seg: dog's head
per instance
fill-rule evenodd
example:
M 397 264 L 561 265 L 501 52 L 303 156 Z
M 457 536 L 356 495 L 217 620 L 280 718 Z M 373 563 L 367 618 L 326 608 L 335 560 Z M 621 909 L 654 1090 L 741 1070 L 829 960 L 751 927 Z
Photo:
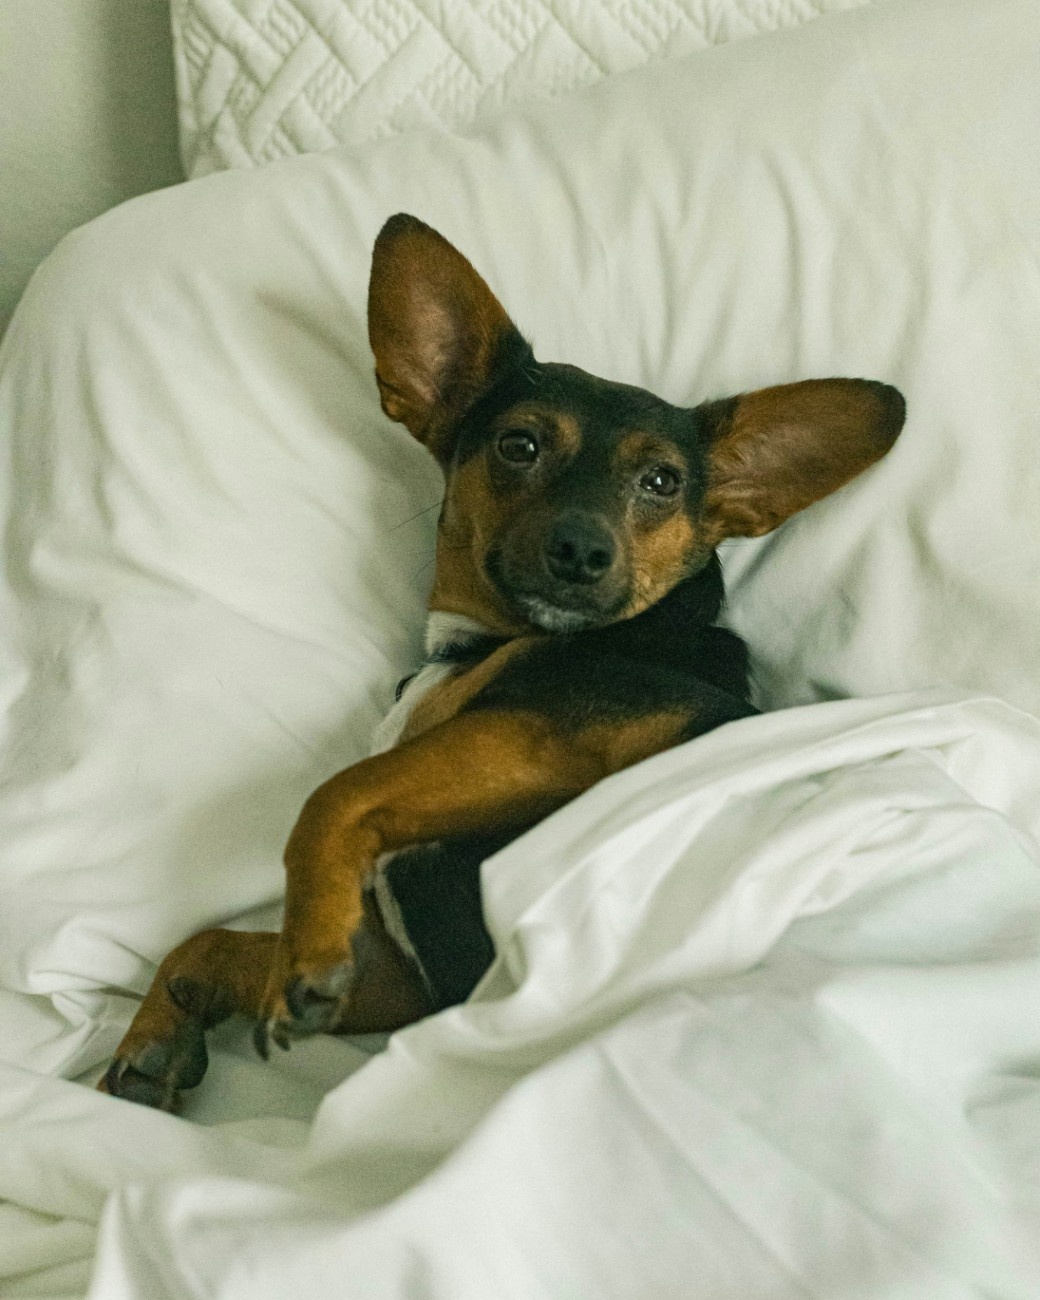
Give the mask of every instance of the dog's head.
M 633 616 L 652 605 L 705 564 L 718 543 L 729 536 L 759 536 L 852 479 L 888 451 L 903 425 L 903 397 L 890 386 L 865 380 L 830 379 L 781 385 L 688 409 L 676 407 L 639 388 L 600 379 L 569 365 L 540 363 L 481 277 L 453 245 L 417 219 L 401 214 L 388 220 L 375 243 L 369 295 L 369 330 L 383 410 L 429 448 L 444 469 L 447 481 L 431 607 L 469 615 L 496 632 L 574 631 Z

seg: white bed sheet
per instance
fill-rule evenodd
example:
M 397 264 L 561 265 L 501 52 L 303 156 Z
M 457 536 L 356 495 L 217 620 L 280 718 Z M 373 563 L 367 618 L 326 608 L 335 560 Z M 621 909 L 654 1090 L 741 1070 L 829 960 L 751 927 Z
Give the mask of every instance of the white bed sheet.
M 0 355 L 0 416 L 4 424 L 0 845 L 0 1286 L 9 1295 L 83 1295 L 104 1200 L 111 1191 L 93 1296 L 350 1294 L 527 1295 L 688 1295 L 1025 1296 L 1037 1293 L 1037 824 L 1040 475 L 1035 474 L 1039 390 L 1040 14 L 1028 0 L 906 0 L 654 69 L 460 136 L 414 137 L 206 180 L 137 201 L 70 239 L 36 277 Z M 748 720 L 596 789 L 488 866 L 488 908 L 504 956 L 481 1001 L 408 1031 L 339 1087 L 372 1045 L 313 1042 L 262 1069 L 235 1027 L 221 1033 L 212 1074 L 181 1120 L 133 1109 L 66 1080 L 98 1072 L 160 955 L 193 928 L 276 908 L 283 837 L 302 798 L 327 772 L 355 758 L 417 644 L 437 482 L 422 453 L 378 414 L 362 317 L 370 240 L 397 208 L 429 219 L 472 257 L 542 353 L 687 401 L 812 374 L 861 373 L 899 383 L 911 402 L 908 429 L 886 462 L 770 539 L 729 549 L 730 618 L 753 643 L 764 701 L 774 707 L 877 694 Z M 939 685 L 955 691 L 949 702 L 884 695 Z
M 813 706 L 742 722 L 610 779 L 487 865 L 488 913 L 503 957 L 472 1002 L 396 1035 L 387 1051 L 328 1094 L 302 1148 L 288 1124 L 199 1126 L 8 1069 L 0 1093 L 5 1145 L 0 1194 L 61 1220 L 61 1229 L 35 1224 L 58 1257 L 82 1258 L 106 1190 L 94 1300 L 213 1296 L 279 1300 L 291 1294 L 467 1300 L 485 1296 L 728 1297 L 1033 1297 L 1040 1282 L 1040 1023 L 1028 1011 L 1040 996 L 1040 723 L 999 703 L 892 698 Z

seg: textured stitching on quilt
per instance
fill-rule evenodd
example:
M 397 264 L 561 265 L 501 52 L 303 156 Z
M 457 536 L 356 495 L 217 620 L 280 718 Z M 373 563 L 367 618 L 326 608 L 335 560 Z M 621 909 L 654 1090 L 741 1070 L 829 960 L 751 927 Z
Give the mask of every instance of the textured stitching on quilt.
M 479 98 L 480 84 L 476 74 L 462 61 L 459 68 L 445 62 L 433 68 L 428 76 L 417 88 L 417 94 L 428 104 L 450 105 L 460 116 L 473 110 Z
M 854 8 L 873 0 L 267 0 L 171 0 L 183 151 L 189 175 L 327 146 L 338 139 L 354 145 L 422 123 L 457 129 L 486 107 L 569 91 L 613 72 L 775 28 L 791 26 L 830 11 Z
M 195 11 L 189 11 L 187 18 L 181 30 L 182 47 L 189 66 L 195 69 L 203 69 L 207 64 L 212 52 L 213 44 L 212 35 Z
M 261 91 L 254 78 L 245 71 L 240 71 L 233 84 L 227 98 L 227 104 L 232 116 L 238 120 L 248 120 L 261 98 Z
M 421 0 L 416 0 L 417 7 L 430 30 L 435 31 L 444 43 L 446 48 L 454 54 L 459 64 L 469 72 L 475 80 L 480 80 L 480 73 L 479 68 L 473 66 L 473 61 L 462 46 L 457 43 L 457 38 L 450 23 L 446 22 L 442 27 L 435 24 L 422 8 Z M 455 10 L 456 18 L 465 6 L 458 6 Z M 435 68 L 431 72 L 436 73 L 439 69 Z
M 683 15 L 678 9 L 660 0 L 655 5 L 646 6 L 622 1 L 617 14 L 619 22 L 633 39 L 641 45 L 649 58 L 655 51 L 666 47 L 667 41 L 682 21 Z
M 259 29 L 270 45 L 284 56 L 297 46 L 309 30 L 309 25 L 297 9 L 288 4 L 276 2 L 270 6 L 264 21 Z
M 327 122 L 334 120 L 343 109 L 357 85 L 357 79 L 340 63 L 328 62 L 318 69 L 307 87 L 307 97 L 319 117 Z
M 418 24 L 418 20 L 413 11 L 407 10 L 402 6 L 389 5 L 379 0 L 375 0 L 356 15 L 372 32 L 381 42 L 385 50 L 389 52 L 399 47 Z
M 515 52 L 520 53 L 533 41 L 537 33 L 544 25 L 544 14 L 541 22 L 526 0 L 505 0 L 500 4 L 490 6 L 485 16 L 489 29 L 495 32 L 512 47 Z

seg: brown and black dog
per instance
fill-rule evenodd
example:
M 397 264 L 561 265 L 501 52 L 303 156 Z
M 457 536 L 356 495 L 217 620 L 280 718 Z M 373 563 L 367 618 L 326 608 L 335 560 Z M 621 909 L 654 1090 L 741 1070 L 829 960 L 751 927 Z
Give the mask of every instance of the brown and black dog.
M 425 667 L 407 683 L 383 733 L 383 751 L 332 777 L 309 798 L 287 843 L 285 920 L 281 934 L 209 930 L 185 942 L 166 958 L 100 1087 L 114 1095 L 172 1110 L 179 1090 L 197 1085 L 207 1065 L 205 1030 L 234 1013 L 255 1019 L 258 1049 L 313 1032 L 355 1033 L 395 1029 L 467 996 L 493 955 L 480 910 L 479 865 L 486 856 L 607 775 L 751 712 L 745 648 L 739 638 L 715 625 L 724 592 L 715 548 L 725 537 L 761 535 L 852 479 L 889 450 L 904 423 L 904 399 L 888 385 L 853 378 L 786 384 L 684 410 L 634 387 L 602 380 L 569 365 L 540 363 L 476 270 L 444 238 L 415 218 L 399 214 L 386 223 L 375 244 L 369 294 L 369 329 L 382 408 L 427 447 L 445 471 L 446 491 L 439 526 Z

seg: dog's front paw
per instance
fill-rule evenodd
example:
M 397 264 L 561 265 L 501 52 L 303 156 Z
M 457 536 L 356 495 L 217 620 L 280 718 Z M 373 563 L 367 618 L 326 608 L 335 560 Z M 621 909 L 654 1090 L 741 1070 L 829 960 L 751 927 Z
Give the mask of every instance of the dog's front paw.
M 165 988 L 154 991 L 122 1041 L 108 1070 L 98 1085 L 98 1090 L 113 1096 L 176 1114 L 180 1105 L 179 1091 L 196 1087 L 205 1074 L 209 1062 L 204 1033 L 232 1013 L 231 1001 L 225 991 L 186 977 L 177 977 L 169 981 Z
M 272 1040 L 285 1051 L 293 1039 L 335 1030 L 354 983 L 354 964 L 349 954 L 337 953 L 297 961 L 280 949 L 272 969 L 261 1015 L 254 1031 L 254 1044 L 265 1061 L 269 1055 L 269 1045 Z

